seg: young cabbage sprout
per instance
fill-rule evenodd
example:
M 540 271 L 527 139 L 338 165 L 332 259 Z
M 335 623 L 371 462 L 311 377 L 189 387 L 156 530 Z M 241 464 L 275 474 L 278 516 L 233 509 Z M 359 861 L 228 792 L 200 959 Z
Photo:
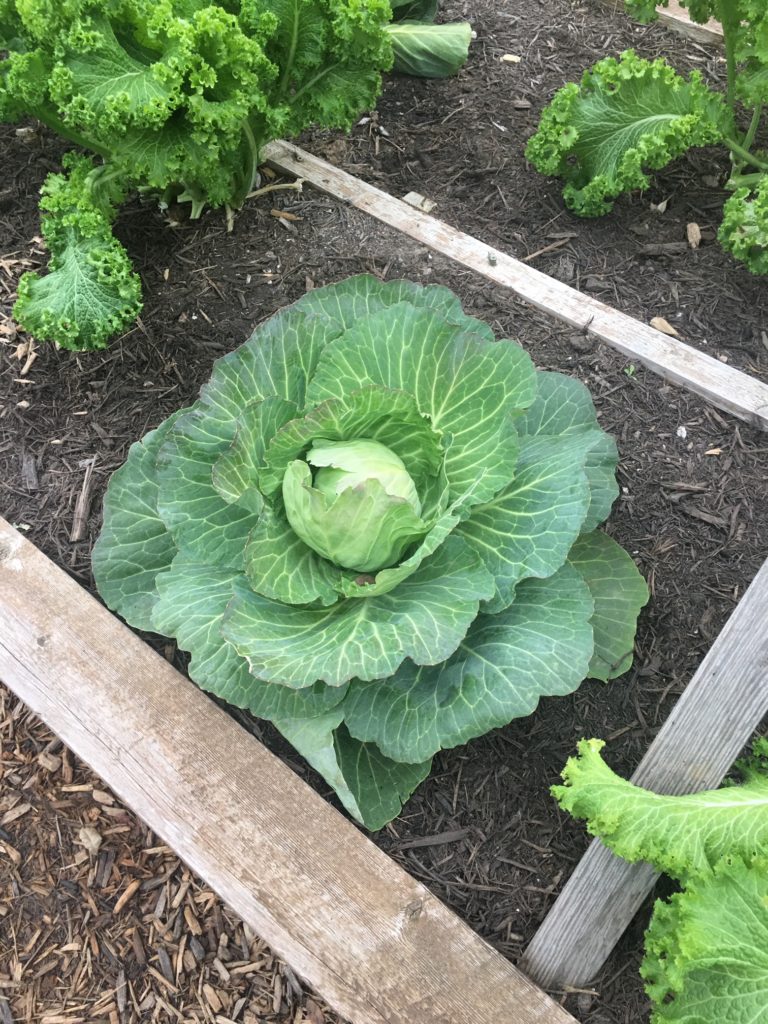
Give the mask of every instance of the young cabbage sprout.
M 372 439 L 363 438 L 349 441 L 316 440 L 306 456 L 306 461 L 296 460 L 288 465 L 283 481 L 283 498 L 288 520 L 295 533 L 317 553 L 338 565 L 361 572 L 374 572 L 397 563 L 408 546 L 423 537 L 429 526 L 420 519 L 421 503 L 415 485 L 402 460 L 391 449 Z M 313 479 L 309 465 L 317 468 Z

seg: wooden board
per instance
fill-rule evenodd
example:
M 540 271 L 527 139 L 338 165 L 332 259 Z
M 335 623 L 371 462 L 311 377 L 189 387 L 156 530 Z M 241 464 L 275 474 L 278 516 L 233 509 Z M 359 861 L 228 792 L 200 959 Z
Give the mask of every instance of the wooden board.
M 658 793 L 681 794 L 717 787 L 768 710 L 768 561 L 750 586 L 656 737 L 631 780 Z M 614 856 L 599 841 L 593 841 L 524 954 L 522 967 L 543 986 L 584 985 L 593 979 L 658 877 L 648 864 L 631 865 Z
M 669 0 L 667 9 L 658 8 L 658 17 L 660 22 L 670 29 L 698 43 L 706 45 L 721 45 L 724 39 L 721 24 L 713 19 L 702 25 L 691 20 L 686 9 L 681 6 L 679 0 Z M 604 5 L 612 10 L 618 15 L 628 16 L 623 0 L 603 0 Z
M 682 7 L 678 0 L 669 0 L 668 9 L 659 9 L 659 20 L 670 28 L 697 42 L 705 44 L 722 44 L 724 38 L 721 25 L 716 21 L 712 19 L 703 25 L 691 21 L 687 11 Z
M 764 430 L 768 429 L 768 385 L 640 322 L 558 281 L 501 251 L 457 230 L 291 144 L 281 141 L 268 144 L 264 151 L 265 159 L 278 170 L 302 178 L 317 188 L 364 211 L 432 249 L 479 273 L 493 282 L 507 287 L 515 294 L 538 309 L 596 338 L 646 366 L 661 376 L 694 392 L 718 407 Z
M 3 520 L 0 523 L 0 678 L 60 736 L 196 872 L 328 1002 L 354 1024 L 575 1024 L 574 1019 L 526 978 L 213 703 Z

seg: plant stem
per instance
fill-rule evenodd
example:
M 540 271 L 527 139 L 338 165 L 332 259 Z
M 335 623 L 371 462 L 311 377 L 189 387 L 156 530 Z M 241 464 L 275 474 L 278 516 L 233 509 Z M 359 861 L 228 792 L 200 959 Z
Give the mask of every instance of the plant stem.
M 744 148 L 749 151 L 754 143 L 762 115 L 763 109 L 762 103 L 758 103 L 753 113 L 752 119 L 748 130 L 743 142 Z
M 31 112 L 41 122 L 74 144 L 90 150 L 100 155 L 106 160 L 110 157 L 110 152 L 71 128 L 57 116 L 48 110 L 37 109 Z
M 725 137 L 724 141 L 733 154 L 739 158 L 742 162 L 768 173 L 768 162 L 760 159 L 751 153 L 736 141 Z
M 754 173 L 756 174 L 743 175 L 737 174 L 732 176 L 725 185 L 725 188 L 732 191 L 745 187 L 751 188 L 758 185 L 766 176 L 762 173 Z
M 741 26 L 736 6 L 732 0 L 718 0 L 719 19 L 723 29 L 726 55 L 727 77 L 727 90 L 726 97 L 729 107 L 733 110 L 735 106 L 736 68 L 736 38 Z

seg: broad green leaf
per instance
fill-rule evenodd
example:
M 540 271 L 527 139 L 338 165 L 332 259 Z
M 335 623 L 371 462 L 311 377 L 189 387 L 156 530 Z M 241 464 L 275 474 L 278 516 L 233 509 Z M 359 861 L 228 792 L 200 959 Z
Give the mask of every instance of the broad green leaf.
M 144 54 L 138 59 L 138 48 L 131 54 L 118 42 L 108 17 L 95 16 L 91 26 L 98 40 L 87 52 L 70 52 L 54 74 L 52 82 L 52 99 L 61 109 L 70 110 L 74 120 L 84 107 L 107 130 L 118 125 L 134 124 L 161 126 L 179 102 L 183 76 L 179 71 L 179 52 L 175 61 L 149 62 Z
M 426 22 L 433 22 L 437 14 L 438 8 L 438 0 L 390 0 L 393 14 L 393 21 L 412 20 Z
M 457 531 L 481 557 L 496 579 L 496 595 L 485 610 L 499 611 L 511 603 L 519 581 L 532 576 L 543 578 L 551 575 L 562 566 L 584 523 L 590 501 L 590 491 L 584 463 L 590 450 L 602 438 L 602 431 L 588 429 L 554 438 L 546 435 L 521 437 L 521 451 L 514 480 L 490 502 L 474 508 L 470 517 L 457 527 Z
M 443 459 L 440 434 L 435 431 L 419 409 L 413 397 L 402 390 L 391 390 L 377 385 L 343 392 L 341 397 L 327 400 L 314 407 L 302 418 L 293 419 L 275 434 L 266 451 L 266 468 L 260 473 L 260 483 L 264 494 L 274 494 L 282 486 L 284 474 L 290 462 L 302 458 L 313 440 L 375 440 L 394 451 L 402 460 L 417 486 L 424 483 L 424 477 L 438 475 Z
M 466 329 L 491 341 L 496 340 L 493 331 L 483 322 L 464 313 L 459 299 L 450 289 L 436 285 L 422 286 L 407 280 L 396 280 L 386 283 L 370 275 L 359 275 L 334 284 L 308 292 L 297 301 L 292 308 L 298 311 L 323 315 L 339 322 L 343 331 L 353 328 L 359 320 L 403 302 L 407 302 L 414 307 L 433 310 L 450 323 L 460 325 Z
M 229 449 L 217 459 L 212 468 L 212 481 L 215 488 L 228 504 L 236 503 L 256 513 L 260 513 L 264 503 L 259 486 L 260 472 L 265 465 L 264 457 L 267 446 L 279 429 L 298 414 L 298 409 L 294 404 L 278 397 L 272 397 L 247 405 L 237 421 L 235 437 Z
M 371 100 L 380 90 L 380 71 L 388 70 L 391 65 L 391 46 L 383 29 L 391 16 L 388 0 L 366 0 L 365 4 L 342 4 L 330 9 L 321 6 L 318 16 L 317 4 L 310 0 L 277 0 L 274 7 L 281 23 L 277 49 L 267 48 L 267 53 L 283 71 L 273 98 L 285 108 L 287 134 L 294 135 L 313 123 L 329 127 L 350 128 L 360 111 L 371 108 Z M 271 3 L 266 9 L 274 10 Z
M 546 435 L 556 437 L 568 436 L 588 430 L 601 429 L 589 390 L 578 380 L 559 373 L 538 370 L 537 375 L 537 397 L 533 404 L 515 424 L 520 435 Z M 590 488 L 590 503 L 588 512 L 582 527 L 583 532 L 591 531 L 606 519 L 619 492 L 615 474 L 618 458 L 616 444 L 611 436 L 601 431 L 601 436 L 587 454 L 585 466 Z
M 749 867 L 735 858 L 729 858 L 717 867 L 713 878 L 692 883 L 683 892 L 673 895 L 668 903 L 657 902 L 645 942 L 646 950 L 641 972 L 646 982 L 646 990 L 655 1003 L 651 1024 L 763 1024 L 768 1018 L 768 859 Z
M 274 723 L 281 733 L 335 791 L 342 804 L 351 815 L 371 831 L 378 830 L 398 815 L 404 802 L 429 773 L 431 762 L 416 764 L 400 764 L 387 759 L 374 745 L 360 743 L 352 738 L 343 725 L 341 711 L 337 709 L 319 717 L 306 719 L 284 720 Z
M 335 734 L 336 754 L 344 776 L 360 810 L 362 823 L 372 832 L 380 829 L 399 814 L 403 805 L 420 783 L 428 776 L 431 766 L 431 759 L 415 764 L 399 763 L 385 757 L 374 744 L 362 743 L 352 737 L 342 722 Z
M 559 176 L 567 182 L 563 195 L 568 206 L 582 216 L 596 216 L 609 212 L 616 197 L 626 191 L 649 186 L 646 170 L 662 168 L 692 147 L 720 142 L 731 126 L 731 116 L 721 96 L 707 88 L 696 71 L 686 81 L 664 60 L 646 61 L 628 49 L 619 60 L 607 57 L 585 73 L 580 86 L 572 83 L 560 90 L 543 114 L 538 131 L 530 140 L 525 154 L 540 172 Z
M 478 611 L 479 602 L 493 593 L 492 578 L 474 553 L 460 539 L 451 537 L 393 592 L 359 600 L 346 600 L 326 610 L 283 605 L 255 594 L 250 588 L 238 586 L 224 622 L 223 634 L 250 663 L 251 672 L 261 678 L 300 688 L 321 680 L 335 687 L 355 677 L 366 679 L 387 678 L 408 656 L 420 664 L 441 662 L 457 648 Z
M 424 760 L 443 748 L 453 747 L 532 712 L 542 696 L 570 694 L 586 676 L 592 649 L 592 603 L 588 589 L 575 570 L 566 565 L 546 580 L 531 579 L 520 584 L 513 605 L 496 615 L 480 615 L 454 654 L 442 664 L 423 668 L 406 663 L 392 679 L 371 683 L 353 682 L 343 706 L 345 721 L 351 734 L 362 741 L 374 742 L 388 758 L 409 762 Z
M 630 862 L 642 860 L 678 879 L 710 875 L 714 866 L 725 856 L 752 857 L 768 848 L 768 774 L 752 770 L 743 784 L 678 796 L 660 795 L 636 786 L 617 775 L 605 764 L 600 752 L 605 745 L 601 740 L 581 740 L 578 746 L 579 756 L 569 759 L 562 776 L 566 785 L 553 787 L 552 792 L 562 808 L 577 818 L 586 818 L 589 832 L 597 836 L 617 855 Z
M 158 487 L 155 464 L 156 455 L 173 423 L 184 413 L 183 409 L 173 414 L 131 447 L 126 461 L 111 477 L 104 501 L 103 528 L 94 546 L 92 557 L 93 574 L 98 590 L 106 604 L 136 629 L 153 630 L 152 611 L 157 598 L 155 583 L 157 575 L 170 567 L 177 550 L 172 538 L 157 512 Z
M 433 312 L 404 303 L 368 317 L 327 346 L 308 392 L 309 401 L 319 402 L 369 384 L 410 392 L 437 432 L 451 434 L 444 464 L 453 499 L 464 498 L 474 504 L 491 497 L 512 478 L 517 455 L 517 440 L 512 418 L 531 405 L 535 397 L 535 372 L 529 357 L 521 347 L 510 341 L 492 343 L 442 319 Z
M 342 570 L 321 557 L 296 535 L 281 508 L 266 505 L 250 535 L 245 553 L 245 570 L 253 590 L 269 599 L 293 605 L 318 602 L 325 606 L 338 602 L 341 585 Z
M 324 779 L 332 788 L 342 804 L 352 817 L 361 822 L 363 821 L 362 812 L 352 791 L 349 787 L 338 759 L 334 738 L 335 731 L 343 721 L 343 712 L 337 708 L 321 716 L 307 718 L 283 719 L 273 723 L 285 738 Z
M 592 622 L 594 634 L 594 653 L 589 669 L 589 677 L 606 681 L 624 674 L 631 667 L 634 650 L 634 639 L 638 614 L 649 598 L 648 587 L 628 553 L 612 539 L 600 531 L 581 535 L 568 554 L 568 561 L 581 575 L 589 587 L 595 606 Z
M 414 20 L 402 20 L 388 26 L 387 30 L 392 44 L 394 56 L 393 70 L 399 73 L 424 78 L 441 78 L 453 76 L 467 61 L 472 34 L 471 25 L 467 22 L 458 22 L 438 25 Z
M 214 464 L 228 450 L 235 436 L 238 418 L 249 403 L 275 397 L 302 407 L 308 380 L 327 341 L 338 334 L 338 324 L 290 310 L 275 315 L 255 332 L 247 343 L 215 363 L 213 374 L 192 409 L 176 423 L 157 459 L 161 492 L 158 510 L 181 550 L 200 561 L 242 569 L 246 540 L 257 518 L 249 509 L 227 503 L 216 490 L 212 476 Z
M 321 714 L 336 706 L 344 696 L 345 688 L 331 688 L 320 684 L 300 690 L 261 681 L 250 674 L 247 663 L 221 635 L 221 622 L 241 574 L 233 570 L 190 563 L 178 558 L 170 569 L 158 578 L 158 599 L 152 612 L 152 629 L 163 634 L 175 637 L 180 647 L 192 654 L 189 669 L 190 677 L 204 689 L 214 693 L 234 706 L 247 709 L 257 717 L 270 720 Z

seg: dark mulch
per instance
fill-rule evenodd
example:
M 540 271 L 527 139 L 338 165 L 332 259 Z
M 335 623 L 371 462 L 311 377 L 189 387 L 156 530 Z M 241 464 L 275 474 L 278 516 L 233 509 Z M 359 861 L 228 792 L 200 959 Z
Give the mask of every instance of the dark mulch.
M 110 473 L 123 461 L 129 444 L 173 410 L 192 401 L 216 357 L 240 343 L 258 321 L 315 286 L 361 272 L 447 284 L 461 296 L 468 310 L 527 346 L 538 365 L 578 375 L 592 389 L 604 426 L 619 438 L 622 494 L 607 528 L 636 558 L 654 593 L 638 632 L 636 667 L 613 684 L 587 683 L 571 698 L 545 701 L 533 716 L 436 759 L 434 772 L 396 821 L 374 839 L 508 956 L 518 957 L 587 844 L 583 828 L 560 815 L 547 792 L 581 736 L 608 738 L 610 759 L 624 773 L 635 766 L 766 555 L 768 528 L 768 440 L 763 436 L 517 302 L 512 296 L 347 207 L 308 191 L 276 195 L 241 212 L 230 235 L 220 214 L 171 228 L 151 205 L 126 207 L 118 227 L 145 281 L 145 308 L 139 325 L 104 352 L 74 356 L 43 345 L 25 374 L 9 320 L 0 362 L 0 511 L 88 588 L 92 585 L 88 556 L 100 524 L 100 499 Z M 520 148 L 549 92 L 590 60 L 633 43 L 650 54 L 669 44 L 708 73 L 719 71 L 718 58 L 656 29 L 629 29 L 623 18 L 556 0 L 510 2 L 500 7 L 484 0 L 471 6 L 478 38 L 469 67 L 453 83 L 391 81 L 374 120 L 357 127 L 350 140 L 315 134 L 307 144 L 397 195 L 414 188 L 439 200 L 439 216 L 518 255 L 533 252 L 567 231 L 575 233 L 561 249 L 537 259 L 535 264 L 645 320 L 660 314 L 679 326 L 686 339 L 765 376 L 765 284 L 738 267 L 713 244 L 660 261 L 639 255 L 643 237 L 630 227 L 647 222 L 652 239 L 680 239 L 690 219 L 714 231 L 713 193 L 700 188 L 701 177 L 725 170 L 716 154 L 699 153 L 663 174 L 653 194 L 622 200 L 612 221 L 582 222 L 565 213 L 556 187 L 525 167 Z M 4 128 L 5 178 L 0 210 L 2 302 L 8 310 L 19 271 L 39 257 L 35 189 L 62 152 L 54 139 Z M 566 994 L 566 1005 L 580 1020 L 594 1024 L 643 1020 L 648 1009 L 637 972 L 646 915 L 641 913 L 589 993 Z M 95 457 L 92 498 L 83 541 L 69 537 L 87 461 Z M 272 203 L 303 218 L 290 226 L 270 214 Z M 651 214 L 649 202 L 671 197 L 666 214 Z M 499 61 L 506 52 L 524 57 L 518 65 Z
M 598 60 L 630 48 L 649 59 L 665 55 L 679 71 L 699 70 L 710 83 L 722 84 L 724 73 L 722 50 L 706 48 L 659 26 L 634 25 L 622 12 L 623 3 L 564 0 L 453 0 L 444 4 L 446 20 L 469 18 L 477 32 L 470 62 L 458 78 L 437 82 L 398 77 L 387 84 L 374 120 L 358 127 L 345 143 L 318 132 L 307 144 L 336 164 L 399 197 L 414 189 L 439 203 L 434 215 L 520 258 L 562 242 L 532 262 L 538 269 L 643 320 L 663 315 L 690 343 L 747 369 L 768 372 L 768 287 L 722 250 L 715 237 L 728 193 L 721 188 L 729 175 L 729 159 L 725 148 L 698 150 L 655 175 L 652 189 L 619 199 L 611 216 L 584 221 L 564 208 L 559 181 L 545 178 L 524 161 L 524 148 L 552 94 L 566 82 L 579 80 L 583 71 Z M 687 248 L 687 224 L 698 223 L 704 237 L 700 249 Z M 654 212 L 653 207 L 665 203 L 665 213 Z

